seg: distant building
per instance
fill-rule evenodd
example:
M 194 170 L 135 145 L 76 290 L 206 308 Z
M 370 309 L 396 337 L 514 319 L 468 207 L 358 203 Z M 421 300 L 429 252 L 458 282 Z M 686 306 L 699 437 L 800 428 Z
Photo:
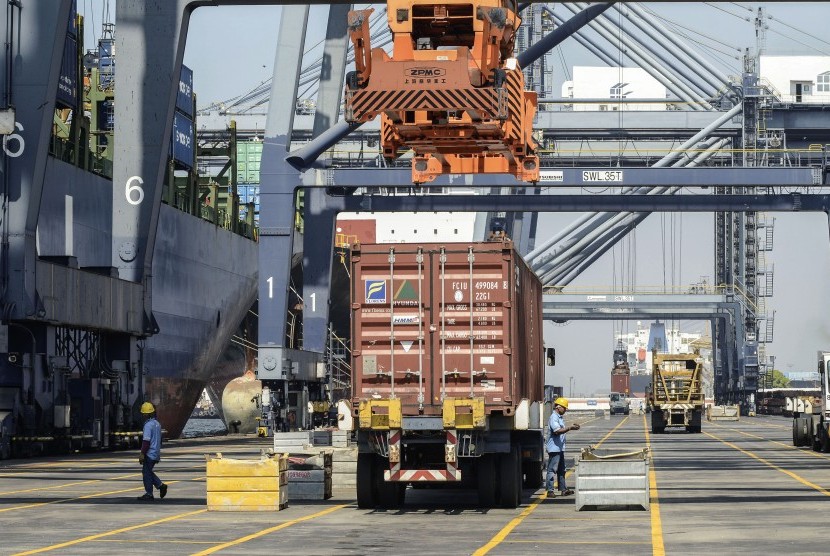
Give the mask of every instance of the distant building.
M 819 373 L 814 371 L 800 371 L 798 372 L 788 372 L 784 373 L 784 376 L 791 381 L 819 381 L 820 379 Z
M 641 68 L 629 67 L 601 67 L 573 66 L 573 80 L 564 82 L 562 89 L 562 99 L 607 99 L 607 102 L 587 103 L 576 103 L 564 106 L 573 111 L 666 110 L 668 104 L 657 103 L 613 102 L 622 99 L 636 99 L 661 100 L 667 97 L 666 88 Z
M 765 84 L 772 87 L 774 93 L 781 101 L 796 103 L 830 104 L 830 56 L 768 56 L 761 56 L 760 63 L 759 76 Z

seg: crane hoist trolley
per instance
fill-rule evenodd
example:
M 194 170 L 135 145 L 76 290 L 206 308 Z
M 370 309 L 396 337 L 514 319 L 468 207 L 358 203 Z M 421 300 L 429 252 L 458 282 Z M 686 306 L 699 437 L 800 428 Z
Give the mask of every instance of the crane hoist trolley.
M 521 181 L 536 182 L 539 178 L 539 166 L 532 126 L 537 106 L 537 93 L 525 90 L 524 76 L 513 53 L 516 31 L 521 23 L 516 2 L 497 0 L 388 0 L 387 19 L 392 35 L 392 58 L 381 48 L 371 48 L 369 22 L 372 9 L 349 11 L 348 27 L 355 54 L 355 71 L 348 74 L 345 90 L 345 120 L 360 124 L 381 115 L 381 140 L 384 158 L 395 159 L 408 149 L 412 150 L 412 181 L 418 184 L 429 182 L 439 175 L 450 173 L 510 173 Z

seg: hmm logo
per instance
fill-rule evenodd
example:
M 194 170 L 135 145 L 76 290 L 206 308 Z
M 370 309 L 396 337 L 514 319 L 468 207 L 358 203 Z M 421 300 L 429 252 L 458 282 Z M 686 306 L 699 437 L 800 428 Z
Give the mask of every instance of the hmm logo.
M 446 75 L 446 70 L 442 68 L 432 67 L 417 67 L 405 69 L 406 77 L 442 77 Z
M 366 303 L 373 303 L 377 304 L 386 303 L 387 298 L 386 291 L 386 284 L 385 280 L 365 280 L 365 297 Z

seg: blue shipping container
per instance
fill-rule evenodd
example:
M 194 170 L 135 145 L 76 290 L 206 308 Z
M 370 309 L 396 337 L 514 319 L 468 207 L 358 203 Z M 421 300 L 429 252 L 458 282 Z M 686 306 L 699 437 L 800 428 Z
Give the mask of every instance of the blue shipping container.
M 173 159 L 181 165 L 189 169 L 193 167 L 195 147 L 193 122 L 187 116 L 175 111 L 174 118 L 172 145 L 172 153 Z
M 69 21 L 67 31 L 70 36 L 77 39 L 78 34 L 77 19 L 77 0 L 73 0 L 71 5 L 69 17 Z
M 77 42 L 73 37 L 66 36 L 60 74 L 56 98 L 57 104 L 67 108 L 76 108 L 78 104 L 78 72 L 79 64 Z
M 179 85 L 176 100 L 176 108 L 188 116 L 193 117 L 193 73 L 191 69 L 182 65 L 180 74 Z
M 260 188 L 259 184 L 238 184 L 237 189 L 241 204 L 246 204 L 250 202 L 259 203 L 260 192 Z
M 115 62 L 113 58 L 109 57 L 99 58 L 99 85 L 102 89 L 107 90 L 114 88 L 114 80 Z

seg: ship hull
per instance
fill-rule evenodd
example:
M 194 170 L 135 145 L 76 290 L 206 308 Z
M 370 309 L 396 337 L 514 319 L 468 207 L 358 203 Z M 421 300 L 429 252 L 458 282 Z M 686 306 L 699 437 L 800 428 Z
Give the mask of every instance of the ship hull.
M 245 373 L 246 354 L 224 354 L 230 339 L 256 299 L 257 289 L 257 243 L 165 205 L 161 207 L 158 235 L 154 252 L 152 292 L 153 314 L 159 326 L 159 333 L 147 339 L 145 351 L 146 397 L 156 405 L 160 420 L 169 437 L 174 438 L 180 435 L 202 390 L 210 384 L 212 390 L 221 392 L 229 381 Z

